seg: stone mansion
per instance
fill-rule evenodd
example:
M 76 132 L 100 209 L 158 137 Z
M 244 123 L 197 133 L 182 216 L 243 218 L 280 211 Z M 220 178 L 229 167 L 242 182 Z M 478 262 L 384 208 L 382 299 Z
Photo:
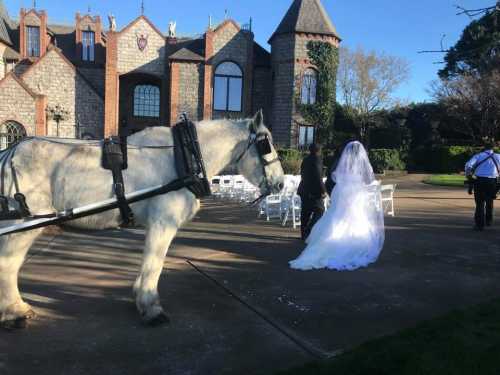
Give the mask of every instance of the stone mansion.
M 217 25 L 209 25 L 202 35 L 194 38 L 176 37 L 174 23 L 169 24 L 169 32 L 165 35 L 146 17 L 141 15 L 121 30 L 117 30 L 114 18 L 109 16 L 109 27 L 104 27 L 100 16 L 76 13 L 74 26 L 51 24 L 46 10 L 21 9 L 17 21 L 11 18 L 0 0 L 0 149 L 4 149 L 24 136 L 45 136 L 71 138 L 96 139 L 113 135 L 128 135 L 150 126 L 171 126 L 177 122 L 181 113 L 186 112 L 191 120 L 250 117 L 259 109 L 263 108 L 266 124 L 271 128 L 276 143 L 284 147 L 304 147 L 314 140 L 314 127 L 304 121 L 295 108 L 296 97 L 304 103 L 315 103 L 317 73 L 308 58 L 306 44 L 311 40 L 322 40 L 338 46 L 340 39 L 320 0 L 295 0 L 270 39 L 271 53 L 255 42 L 250 24 L 242 27 L 230 18 Z

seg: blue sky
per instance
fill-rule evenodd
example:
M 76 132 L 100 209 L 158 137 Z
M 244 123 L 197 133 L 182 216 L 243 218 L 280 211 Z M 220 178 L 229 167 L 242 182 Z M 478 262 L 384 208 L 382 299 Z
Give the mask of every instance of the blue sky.
M 436 73 L 440 66 L 433 63 L 441 60 L 442 56 L 438 54 L 418 54 L 417 51 L 424 49 L 439 49 L 442 35 L 446 34 L 444 41 L 445 47 L 450 47 L 456 42 L 465 26 L 470 22 L 467 16 L 456 16 L 455 3 L 467 8 L 476 8 L 494 5 L 495 0 L 322 0 L 346 46 L 353 47 L 361 46 L 367 50 L 375 50 L 406 58 L 411 66 L 411 79 L 399 89 L 397 95 L 404 101 L 419 101 L 430 100 L 427 90 L 431 81 L 436 78 Z M 216 20 L 223 20 L 226 8 L 230 17 L 241 23 L 246 23 L 252 16 L 256 41 L 269 50 L 267 41 L 291 4 L 291 0 L 145 0 L 145 13 L 161 30 L 166 31 L 169 20 L 176 20 L 178 34 L 196 34 L 203 33 L 208 23 L 209 14 Z M 89 5 L 93 13 L 100 14 L 107 26 L 107 14 L 112 13 L 116 16 L 118 27 L 122 27 L 139 15 L 141 0 L 89 0 L 83 1 L 37 0 L 37 8 L 48 10 L 50 23 L 73 23 L 75 11 L 86 12 Z M 12 16 L 17 18 L 20 6 L 31 7 L 32 0 L 3 0 Z

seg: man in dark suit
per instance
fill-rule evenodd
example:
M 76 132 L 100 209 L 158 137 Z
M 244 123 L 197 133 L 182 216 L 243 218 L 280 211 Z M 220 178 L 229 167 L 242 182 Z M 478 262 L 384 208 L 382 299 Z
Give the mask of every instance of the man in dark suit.
M 326 189 L 323 180 L 323 165 L 321 157 L 321 150 L 318 145 L 312 144 L 309 148 L 310 154 L 305 157 L 301 166 L 301 182 L 298 188 L 298 194 L 301 198 L 302 202 L 301 215 L 301 236 L 304 241 L 308 237 L 312 228 L 316 222 L 320 219 L 324 212 L 324 205 L 323 200 L 326 196 Z

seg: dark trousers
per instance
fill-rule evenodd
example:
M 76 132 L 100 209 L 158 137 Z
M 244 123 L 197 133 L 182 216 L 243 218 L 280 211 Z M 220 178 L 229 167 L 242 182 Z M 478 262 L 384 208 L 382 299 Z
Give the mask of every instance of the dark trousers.
M 477 227 L 482 229 L 485 225 L 490 225 L 493 220 L 493 202 L 495 198 L 496 194 L 496 179 L 492 178 L 487 178 L 479 177 L 474 185 L 474 194 L 476 206 L 475 215 L 475 223 Z
M 313 227 L 320 218 L 321 218 L 324 213 L 324 204 L 322 199 L 312 199 L 302 198 L 301 217 L 301 237 L 305 240 L 309 235 Z

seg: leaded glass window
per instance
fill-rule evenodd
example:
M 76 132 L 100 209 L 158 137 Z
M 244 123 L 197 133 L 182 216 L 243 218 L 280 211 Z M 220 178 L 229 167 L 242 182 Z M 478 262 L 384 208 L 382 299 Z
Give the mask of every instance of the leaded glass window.
M 27 55 L 30 57 L 39 57 L 40 55 L 40 28 L 35 26 L 27 26 L 26 29 L 26 39 Z
M 95 33 L 92 31 L 83 31 L 82 34 L 82 60 L 85 61 L 94 61 L 95 59 Z
M 315 104 L 316 102 L 317 75 L 316 71 L 312 69 L 308 69 L 303 73 L 301 92 L 301 103 L 308 105 Z
M 135 87 L 134 94 L 134 116 L 141 117 L 160 118 L 160 91 L 159 87 L 151 85 L 139 85 Z
M 214 90 L 214 110 L 224 111 L 241 112 L 242 108 L 243 76 L 242 72 L 238 65 L 232 62 L 223 62 L 215 69 Z
M 306 148 L 310 145 L 314 143 L 315 132 L 315 128 L 312 126 L 299 126 L 299 135 L 298 144 L 300 148 Z
M 26 131 L 24 127 L 20 124 L 14 121 L 8 121 L 0 126 L 0 150 L 4 150 L 8 148 L 22 140 L 26 135 Z

